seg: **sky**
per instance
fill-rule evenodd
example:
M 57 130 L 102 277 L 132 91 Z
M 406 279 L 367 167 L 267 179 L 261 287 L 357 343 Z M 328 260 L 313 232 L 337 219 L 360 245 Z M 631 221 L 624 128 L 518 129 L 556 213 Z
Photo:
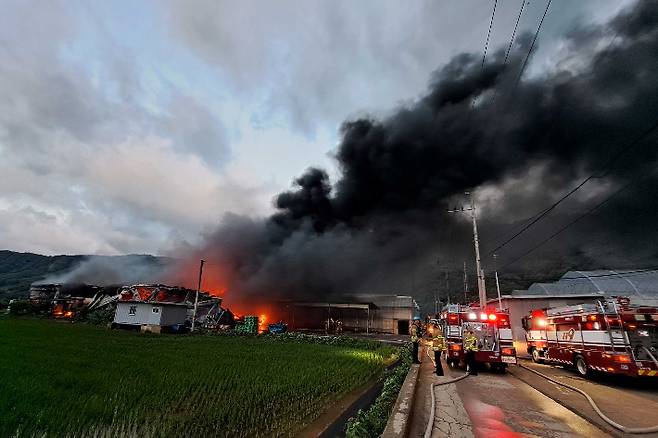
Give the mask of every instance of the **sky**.
M 7 0 L 0 21 L 0 248 L 49 254 L 169 254 L 173 248 L 197 244 L 231 213 L 256 218 L 272 214 L 275 195 L 291 187 L 295 178 L 312 165 L 326 169 L 331 181 L 339 179 L 342 170 L 335 156 L 344 121 L 364 117 L 384 118 L 425 94 L 432 79 L 454 56 L 467 51 L 482 56 L 494 2 L 481 0 L 437 1 L 240 1 L 53 1 L 47 2 Z M 567 34 L 575 27 L 604 23 L 631 2 L 614 0 L 554 0 L 539 35 L 537 50 L 525 75 L 537 77 L 553 71 L 566 48 Z M 489 51 L 507 46 L 519 10 L 519 1 L 499 1 L 491 33 Z M 546 3 L 540 0 L 529 1 L 521 18 L 518 34 L 536 29 Z M 484 187 L 492 213 L 507 182 Z

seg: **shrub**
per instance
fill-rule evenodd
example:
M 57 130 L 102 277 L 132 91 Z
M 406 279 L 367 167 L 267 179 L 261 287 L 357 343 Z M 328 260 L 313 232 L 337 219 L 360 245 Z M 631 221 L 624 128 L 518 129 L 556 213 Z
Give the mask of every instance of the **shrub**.
M 350 419 L 346 427 L 346 436 L 349 438 L 375 438 L 380 436 L 385 427 L 392 409 L 396 401 L 398 394 L 407 375 L 411 364 L 411 352 L 409 346 L 405 346 L 401 351 L 401 361 L 390 373 L 385 379 L 382 392 L 379 396 L 368 410 L 359 410 L 356 416 Z

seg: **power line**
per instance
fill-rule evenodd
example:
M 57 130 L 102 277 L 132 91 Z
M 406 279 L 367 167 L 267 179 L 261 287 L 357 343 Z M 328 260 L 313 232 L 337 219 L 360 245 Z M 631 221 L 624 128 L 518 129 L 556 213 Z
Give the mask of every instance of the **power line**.
M 539 24 L 537 29 L 535 33 L 530 47 L 520 70 L 514 86 L 516 88 L 521 78 L 526 67 L 531 54 L 534 47 L 540 31 L 552 1 L 553 0 L 548 0 L 547 4 Z
M 596 172 L 591 174 L 575 187 L 550 206 L 544 210 L 529 223 L 511 237 L 488 253 L 490 255 L 502 248 L 512 241 L 527 230 L 553 210 L 560 204 L 581 188 L 588 182 L 593 179 L 603 177 L 609 174 L 612 169 L 613 164 L 653 132 L 658 126 L 658 119 L 656 119 L 652 126 L 643 132 L 626 146 L 621 149 L 599 170 L 603 173 Z
M 490 21 L 486 39 L 483 51 L 482 63 L 481 64 L 481 69 L 484 70 L 484 67 L 490 39 L 492 29 L 494 21 L 497 4 L 497 0 L 495 0 L 493 10 Z M 475 106 L 477 96 L 473 96 L 470 105 L 470 109 L 473 110 Z
M 634 183 L 638 181 L 636 180 L 629 182 L 621 188 L 587 211 L 568 223 L 557 231 L 527 251 L 501 267 L 501 270 L 509 266 L 533 252 L 556 237 L 570 227 L 578 222 L 585 217 L 602 207 L 618 195 L 630 187 Z
M 526 0 L 522 0 L 521 5 L 513 31 L 505 56 L 503 65 L 506 65 L 515 39 L 519 23 L 526 4 Z
M 494 245 L 498 245 L 498 244 L 506 239 L 513 234 L 519 229 L 523 228 L 525 226 L 531 221 L 538 217 L 540 214 L 544 213 L 546 209 L 544 209 L 529 217 L 522 220 L 521 223 L 511 226 L 507 232 L 494 243 Z M 496 255 L 492 252 L 490 252 L 486 255 Z
M 496 10 L 497 4 L 497 0 L 495 0 L 494 3 L 493 11 L 491 17 L 484 49 L 482 61 L 482 68 L 484 68 L 486 56 L 487 55 L 488 47 L 490 40 L 491 33 L 494 21 Z

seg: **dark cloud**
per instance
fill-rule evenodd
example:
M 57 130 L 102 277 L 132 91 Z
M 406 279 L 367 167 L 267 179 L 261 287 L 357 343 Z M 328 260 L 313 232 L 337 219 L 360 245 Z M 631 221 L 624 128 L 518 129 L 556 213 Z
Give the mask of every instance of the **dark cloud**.
M 346 117 L 361 111 L 380 111 L 394 102 L 416 96 L 425 86 L 428 73 L 457 53 L 481 51 L 491 15 L 490 4 L 458 0 L 401 2 L 395 1 L 336 1 L 329 3 L 311 0 L 301 3 L 288 0 L 264 4 L 258 1 L 244 0 L 239 5 L 206 0 L 195 0 L 190 3 L 170 2 L 170 28 L 175 39 L 217 69 L 222 81 L 242 96 L 256 96 L 263 104 L 258 119 L 283 119 L 294 129 L 310 135 L 327 126 L 333 127 Z M 563 33 L 575 20 L 584 21 L 599 20 L 625 2 L 582 1 L 554 4 L 555 18 L 546 21 L 543 32 L 544 48 L 550 52 Z M 491 45 L 506 44 L 514 27 L 519 5 L 513 2 L 499 2 Z M 519 31 L 534 29 L 546 3 L 531 1 L 526 7 Z M 545 58 L 551 54 L 541 53 L 540 57 Z
M 483 70 L 479 55 L 459 54 L 434 74 L 426 95 L 399 108 L 386 119 L 362 118 L 345 122 L 341 130 L 341 140 L 335 155 L 341 176 L 332 186 L 325 172 L 313 167 L 295 181 L 293 189 L 275 198 L 276 214 L 262 222 L 232 217 L 208 238 L 207 246 L 199 253 L 228 267 L 224 275 L 231 288 L 249 294 L 322 294 L 372 290 L 388 293 L 408 288 L 416 266 L 430 263 L 438 254 L 451 265 L 458 265 L 470 251 L 467 222 L 449 219 L 444 208 L 466 190 L 476 189 L 484 196 L 487 188 L 506 187 L 497 216 L 484 219 L 483 228 L 492 236 L 501 236 L 506 224 L 515 224 L 537 212 L 516 202 L 526 199 L 541 199 L 544 206 L 572 187 L 582 177 L 601 168 L 620 148 L 653 123 L 658 109 L 658 2 L 638 2 L 632 9 L 592 32 L 572 32 L 568 46 L 577 51 L 580 38 L 599 38 L 600 44 L 594 45 L 579 64 L 558 65 L 552 70 L 516 81 L 531 35 L 522 36 L 509 64 L 503 64 L 504 51 L 493 52 Z M 577 196 L 562 210 L 521 242 L 529 246 L 625 183 L 633 175 L 654 169 L 657 150 L 644 144 L 619 159 L 604 177 L 585 188 L 590 197 Z M 571 239 L 559 256 L 593 260 L 601 264 L 621 259 L 608 257 L 610 250 L 594 254 L 586 232 L 566 235 Z M 642 253 L 657 238 L 655 231 L 641 227 L 621 235 Z M 598 233 L 615 234 L 623 226 L 621 219 L 597 220 L 591 228 Z M 619 199 L 620 206 L 645 196 L 634 189 Z M 655 174 L 643 182 L 655 194 Z M 532 181 L 527 173 L 533 168 L 543 168 Z M 617 245 L 615 237 L 608 240 L 610 247 Z M 465 237 L 455 242 L 455 233 Z

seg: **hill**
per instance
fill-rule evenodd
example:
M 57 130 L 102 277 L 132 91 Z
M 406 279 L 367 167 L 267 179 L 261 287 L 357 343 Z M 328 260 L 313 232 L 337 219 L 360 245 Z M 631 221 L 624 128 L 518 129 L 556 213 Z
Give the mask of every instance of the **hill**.
M 30 253 L 22 253 L 6 250 L 0 250 L 0 301 L 25 296 L 29 289 L 31 283 L 40 281 L 57 282 L 85 282 L 93 284 L 115 283 L 139 281 L 153 281 L 172 260 L 168 258 L 145 255 L 106 256 L 80 255 L 64 255 L 48 256 Z

